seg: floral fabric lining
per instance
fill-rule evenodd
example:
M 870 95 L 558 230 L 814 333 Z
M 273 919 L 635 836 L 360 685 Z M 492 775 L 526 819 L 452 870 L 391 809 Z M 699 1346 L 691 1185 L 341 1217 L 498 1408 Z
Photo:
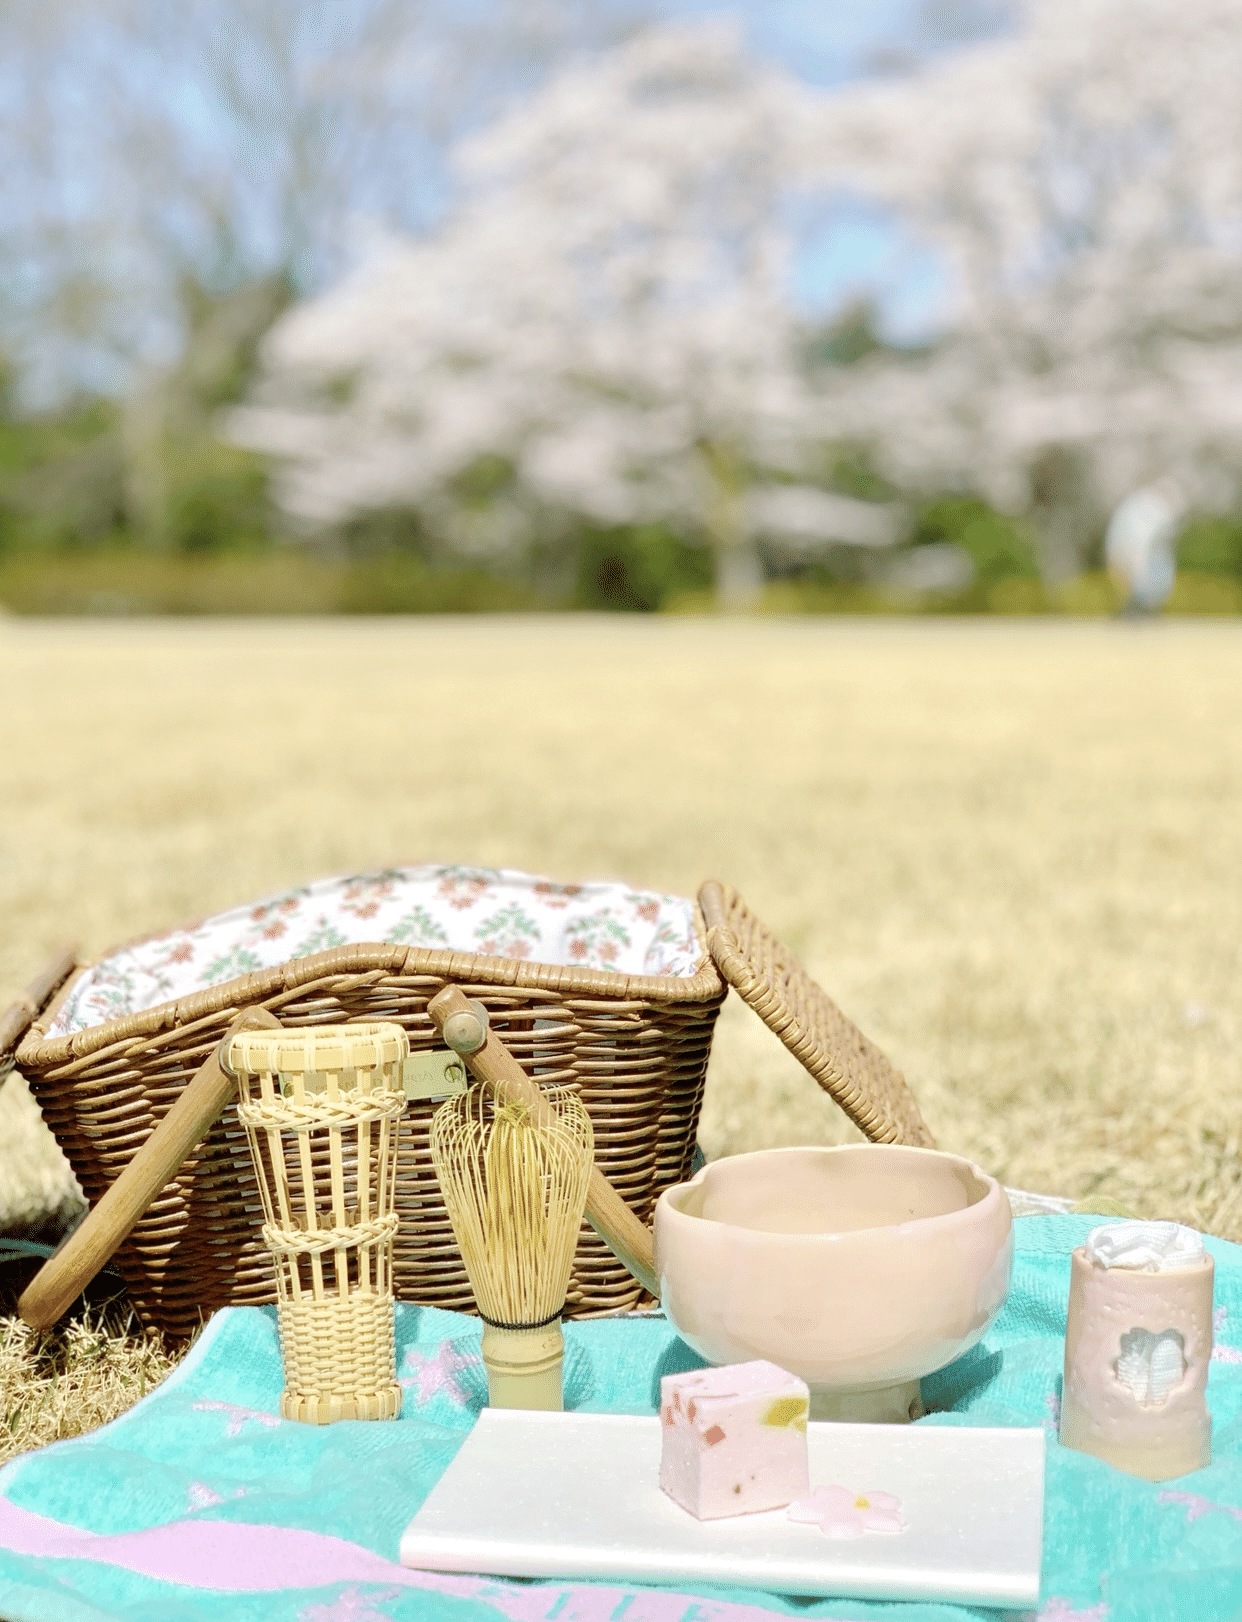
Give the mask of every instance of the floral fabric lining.
M 694 904 L 685 898 L 635 890 L 618 883 L 565 884 L 511 870 L 428 865 L 322 880 L 115 952 L 84 973 L 60 1011 L 48 1035 L 64 1035 L 217 985 L 241 975 L 348 943 L 382 942 L 648 975 L 691 976 L 701 960 Z

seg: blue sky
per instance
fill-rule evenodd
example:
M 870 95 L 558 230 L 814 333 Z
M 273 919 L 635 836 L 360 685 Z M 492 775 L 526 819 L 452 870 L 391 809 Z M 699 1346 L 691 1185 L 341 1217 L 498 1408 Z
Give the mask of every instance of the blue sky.
M 1004 0 L 960 0 L 934 5 L 912 0 L 759 0 L 740 9 L 756 47 L 810 82 L 827 88 L 875 71 L 891 71 L 922 56 L 957 47 L 963 38 L 994 34 L 1009 25 L 1012 12 Z M 934 329 L 945 292 L 942 270 L 928 254 L 914 254 L 879 213 L 859 206 L 841 210 L 828 227 L 810 240 L 795 270 L 794 297 L 804 310 L 815 315 L 865 292 L 875 298 L 882 331 L 894 342 L 920 341 Z M 717 8 L 693 3 L 684 9 L 707 12 Z
M 849 78 L 878 53 L 908 44 L 914 35 L 918 6 L 913 0 L 781 0 L 753 0 L 735 9 L 744 18 L 752 41 L 765 53 L 778 58 L 810 82 L 828 86 Z M 729 7 L 715 6 L 704 0 L 687 0 L 686 4 L 667 9 L 678 14 L 718 14 Z
M 229 230 L 240 234 L 242 260 L 251 268 L 276 259 L 289 236 L 280 201 L 290 170 L 282 155 L 281 91 L 266 83 L 262 47 L 238 53 L 249 109 L 232 119 L 209 64 L 222 39 L 221 18 L 246 14 L 246 0 L 191 0 L 165 11 L 162 0 L 52 0 L 45 19 L 34 0 L 17 0 L 0 20 L 0 231 L 5 273 L 0 308 L 13 335 L 26 314 L 35 345 L 10 344 L 48 374 L 34 392 L 54 393 L 65 370 L 90 386 L 123 388 L 132 357 L 168 358 L 180 341 L 172 305 L 159 294 L 159 253 L 210 277 L 213 254 L 227 280 Z M 418 16 L 434 25 L 403 32 L 395 59 L 348 65 L 355 17 L 365 16 L 370 0 L 269 0 L 269 15 L 289 14 L 284 36 L 299 38 L 298 71 L 322 72 L 340 58 L 348 71 L 374 72 L 397 145 L 371 130 L 369 153 L 359 130 L 335 132 L 349 152 L 342 171 L 353 211 L 409 230 L 425 226 L 446 203 L 441 157 L 418 121 L 418 97 L 438 94 L 460 128 L 514 85 L 512 63 L 436 55 L 435 6 L 454 28 L 474 25 L 486 60 L 488 0 L 420 0 Z M 1004 0 L 745 0 L 730 11 L 742 19 L 756 48 L 814 84 L 830 86 L 953 43 L 956 31 Z M 922 334 L 939 293 L 935 267 L 906 260 L 884 220 L 856 209 L 811 240 L 798 265 L 792 292 L 806 311 L 824 311 L 865 286 L 882 288 L 886 329 L 896 337 Z M 567 12 L 586 39 L 602 35 L 606 19 L 721 14 L 713 0 L 592 0 Z M 65 274 L 81 283 L 78 338 L 66 326 L 59 350 L 38 301 Z M 91 297 L 100 331 L 111 320 L 113 335 L 92 348 Z M 465 61 L 476 76 L 460 86 L 446 73 Z M 309 283 L 339 272 L 323 264 Z

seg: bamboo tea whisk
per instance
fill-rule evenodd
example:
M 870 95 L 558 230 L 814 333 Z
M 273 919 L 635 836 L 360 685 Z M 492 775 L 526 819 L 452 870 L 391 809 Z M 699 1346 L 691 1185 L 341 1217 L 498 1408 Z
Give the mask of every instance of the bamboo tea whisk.
M 482 1344 L 492 1407 L 561 1410 L 563 1338 L 560 1322 L 593 1167 L 593 1132 L 585 1107 L 571 1089 L 541 1089 L 549 1107 L 538 1124 L 524 1103 L 499 1101 L 479 1086 L 443 1104 L 432 1120 L 430 1140 L 433 1163 L 484 1326 Z

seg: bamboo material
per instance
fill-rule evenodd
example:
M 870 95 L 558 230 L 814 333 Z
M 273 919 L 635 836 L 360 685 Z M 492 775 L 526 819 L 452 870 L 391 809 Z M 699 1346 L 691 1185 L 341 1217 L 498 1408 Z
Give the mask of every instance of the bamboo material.
M 719 971 L 870 1140 L 934 1148 L 933 1137 L 903 1076 L 880 1050 L 841 1011 L 804 970 L 790 951 L 756 918 L 736 891 L 710 880 L 700 887 L 699 901 L 707 927 L 708 947 Z
M 7 1078 L 8 1067 L 5 1061 L 27 1029 L 42 1010 L 50 997 L 76 968 L 78 951 L 76 944 L 66 944 L 57 950 L 23 991 L 0 1017 L 0 1087 Z
M 531 1081 L 495 1032 L 483 1023 L 460 988 L 448 985 L 431 1001 L 427 1010 L 440 1029 L 447 1044 L 461 1054 L 473 1075 L 502 1099 L 524 1104 L 538 1124 L 550 1130 L 554 1125 L 552 1110 L 546 1099 L 546 1089 Z M 592 1165 L 586 1198 L 585 1216 L 600 1238 L 648 1293 L 658 1298 L 659 1288 L 652 1235 L 597 1166 Z
M 571 1088 L 536 1089 L 538 1109 L 502 1089 L 498 1095 L 479 1086 L 443 1104 L 432 1121 L 430 1153 L 484 1326 L 482 1345 L 491 1406 L 555 1410 L 563 1408 L 563 1336 L 560 1324 L 592 1170 L 593 1138 L 589 1116 Z
M 221 1067 L 217 1049 L 212 1050 L 172 1108 L 82 1221 L 36 1275 L 18 1300 L 19 1315 L 31 1326 L 42 1329 L 55 1322 L 111 1258 L 160 1191 L 180 1170 L 183 1164 L 220 1115 L 233 1095 L 234 1081 Z M 231 1024 L 226 1041 L 233 1033 L 256 1027 L 278 1026 L 279 1022 L 262 1008 L 243 1011 Z
M 397 1417 L 403 1393 L 396 1379 L 393 1325 L 392 1243 L 399 1221 L 395 1208 L 398 1126 L 406 1102 L 400 1074 L 409 1046 L 400 1026 L 383 1022 L 269 1033 L 238 1032 L 223 1048 L 223 1065 L 236 1076 L 239 1098 L 237 1113 L 249 1140 L 264 1211 L 263 1240 L 276 1266 L 278 1324 L 286 1381 L 280 1404 L 283 1417 L 313 1423 Z

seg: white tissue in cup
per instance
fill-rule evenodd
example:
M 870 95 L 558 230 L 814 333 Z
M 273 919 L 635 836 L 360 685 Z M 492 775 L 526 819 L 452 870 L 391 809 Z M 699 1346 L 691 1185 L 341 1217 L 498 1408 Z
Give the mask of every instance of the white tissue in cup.
M 1122 1469 L 1150 1480 L 1164 1480 L 1205 1466 L 1210 1460 L 1210 1423 L 1205 1394 L 1212 1339 L 1213 1263 L 1198 1232 L 1174 1222 L 1131 1221 L 1099 1225 L 1072 1255 L 1060 1428 L 1061 1444 L 1093 1454 Z

